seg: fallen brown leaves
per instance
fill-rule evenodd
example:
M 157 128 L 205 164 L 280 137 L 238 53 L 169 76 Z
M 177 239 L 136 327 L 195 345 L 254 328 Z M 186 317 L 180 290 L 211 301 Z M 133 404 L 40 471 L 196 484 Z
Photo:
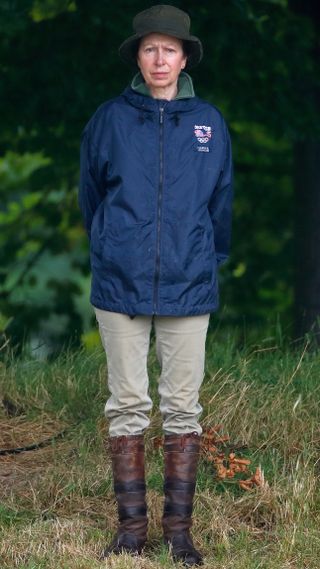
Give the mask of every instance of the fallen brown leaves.
M 233 480 L 244 490 L 251 490 L 257 487 L 263 487 L 267 485 L 262 471 L 259 466 L 253 474 L 249 468 L 251 461 L 245 458 L 237 457 L 235 452 L 224 448 L 229 441 L 229 435 L 222 436 L 218 433 L 222 430 L 222 425 L 215 425 L 214 427 L 204 428 L 202 438 L 201 448 L 202 454 L 207 461 L 213 464 L 216 478 L 220 480 Z
M 204 428 L 203 431 L 201 445 L 201 454 L 205 460 L 212 464 L 215 472 L 215 476 L 218 480 L 234 482 L 242 489 L 247 491 L 252 490 L 256 487 L 265 487 L 269 484 L 265 480 L 261 467 L 257 467 L 254 473 L 251 472 L 250 468 L 251 460 L 237 456 L 234 450 L 230 451 L 230 440 L 229 436 L 219 434 L 222 429 L 222 425 L 215 425 L 214 427 Z M 163 441 L 162 437 L 157 437 L 153 439 L 154 448 L 159 448 L 163 446 Z

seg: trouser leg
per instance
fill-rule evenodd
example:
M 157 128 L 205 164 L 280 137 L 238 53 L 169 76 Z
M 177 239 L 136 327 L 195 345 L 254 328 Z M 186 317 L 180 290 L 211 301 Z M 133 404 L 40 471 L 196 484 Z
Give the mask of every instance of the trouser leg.
M 203 561 L 202 556 L 194 547 L 190 531 L 192 524 L 192 513 L 199 453 L 201 429 L 199 419 L 202 409 L 199 403 L 199 391 L 204 375 L 205 343 L 209 319 L 209 315 L 191 317 L 175 318 L 155 318 L 157 355 L 162 369 L 159 383 L 160 407 L 165 435 L 164 442 L 164 494 L 165 498 L 162 522 L 165 543 L 170 544 L 174 560 L 181 561 L 187 566 L 201 565 Z
M 137 317 L 133 319 L 126 315 L 105 311 L 95 308 L 101 339 L 107 357 L 108 383 L 110 395 L 105 407 L 105 414 L 109 421 L 109 448 L 111 455 L 114 490 L 118 511 L 118 527 L 116 535 L 109 547 L 104 551 L 103 557 L 124 552 L 136 554 L 141 553 L 147 537 L 147 515 L 144 461 L 144 449 L 143 432 L 149 423 L 148 413 L 151 408 L 151 400 L 148 394 L 147 358 L 151 325 L 151 317 Z
M 136 316 L 133 320 L 127 315 L 105 311 L 94 308 L 99 327 L 101 339 L 107 356 L 108 384 L 110 395 L 105 407 L 105 414 L 109 422 L 109 433 L 111 437 L 142 434 L 149 424 L 148 414 L 152 406 L 148 390 L 147 355 L 148 355 L 152 318 L 147 316 Z
M 199 390 L 204 377 L 205 343 L 209 319 L 209 315 L 187 317 L 155 317 L 156 343 L 157 354 L 161 367 L 161 375 L 159 381 L 160 409 L 163 419 L 163 428 L 165 433 L 185 434 L 191 432 L 195 432 L 200 435 L 202 431 L 199 422 L 199 418 L 202 408 L 199 402 Z

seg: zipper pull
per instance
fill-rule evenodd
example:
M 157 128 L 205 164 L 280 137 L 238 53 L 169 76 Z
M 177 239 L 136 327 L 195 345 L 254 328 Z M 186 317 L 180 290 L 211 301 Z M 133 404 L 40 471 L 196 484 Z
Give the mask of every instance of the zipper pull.
M 160 107 L 160 123 L 162 126 L 163 122 L 163 116 L 164 108 L 162 107 Z

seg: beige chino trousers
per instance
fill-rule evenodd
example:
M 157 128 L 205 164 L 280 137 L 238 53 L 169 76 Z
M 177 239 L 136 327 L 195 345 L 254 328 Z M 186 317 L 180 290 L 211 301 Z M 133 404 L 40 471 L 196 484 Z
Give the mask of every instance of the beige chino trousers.
M 156 352 L 161 368 L 158 389 L 160 397 L 160 410 L 163 420 L 163 429 L 166 434 L 181 434 L 191 432 L 201 433 L 199 419 L 202 409 L 199 403 L 199 390 L 204 377 L 205 343 L 210 314 L 187 317 L 135 316 L 132 320 L 128 315 L 106 311 L 94 307 L 101 339 L 107 358 L 108 384 L 110 395 L 105 407 L 105 414 L 109 422 L 109 435 L 114 436 L 142 434 L 150 422 L 148 415 L 152 407 L 152 401 L 148 393 L 149 383 L 147 362 L 152 324 L 154 325 L 156 340 Z

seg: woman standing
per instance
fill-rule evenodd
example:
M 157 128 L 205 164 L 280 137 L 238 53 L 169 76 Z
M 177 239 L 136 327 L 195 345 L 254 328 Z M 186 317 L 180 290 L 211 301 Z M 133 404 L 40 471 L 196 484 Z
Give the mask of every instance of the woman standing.
M 148 392 L 147 359 L 151 326 L 155 328 L 157 353 L 161 368 L 159 383 L 160 409 L 163 418 L 165 475 L 164 488 L 165 500 L 162 522 L 165 542 L 170 545 L 175 560 L 181 560 L 188 566 L 202 564 L 202 556 L 194 547 L 190 534 L 192 508 L 201 435 L 199 394 L 204 372 L 205 342 L 210 313 L 218 308 L 217 268 L 228 256 L 230 236 L 232 188 L 232 163 L 229 135 L 223 118 L 216 108 L 195 96 L 191 77 L 184 71 L 199 63 L 202 57 L 202 45 L 197 37 L 190 35 L 190 19 L 186 13 L 170 5 L 157 5 L 136 15 L 133 21 L 134 34 L 120 46 L 121 59 L 140 68 L 130 85 L 120 96 L 103 104 L 85 127 L 81 150 L 81 176 L 79 202 L 90 241 L 92 276 L 91 302 L 94 308 L 107 358 L 110 397 L 106 404 L 105 413 L 108 419 L 115 493 L 118 505 L 119 525 L 116 537 L 105 553 L 140 553 L 147 538 L 147 518 L 143 434 L 149 424 L 148 414 L 152 405 Z

